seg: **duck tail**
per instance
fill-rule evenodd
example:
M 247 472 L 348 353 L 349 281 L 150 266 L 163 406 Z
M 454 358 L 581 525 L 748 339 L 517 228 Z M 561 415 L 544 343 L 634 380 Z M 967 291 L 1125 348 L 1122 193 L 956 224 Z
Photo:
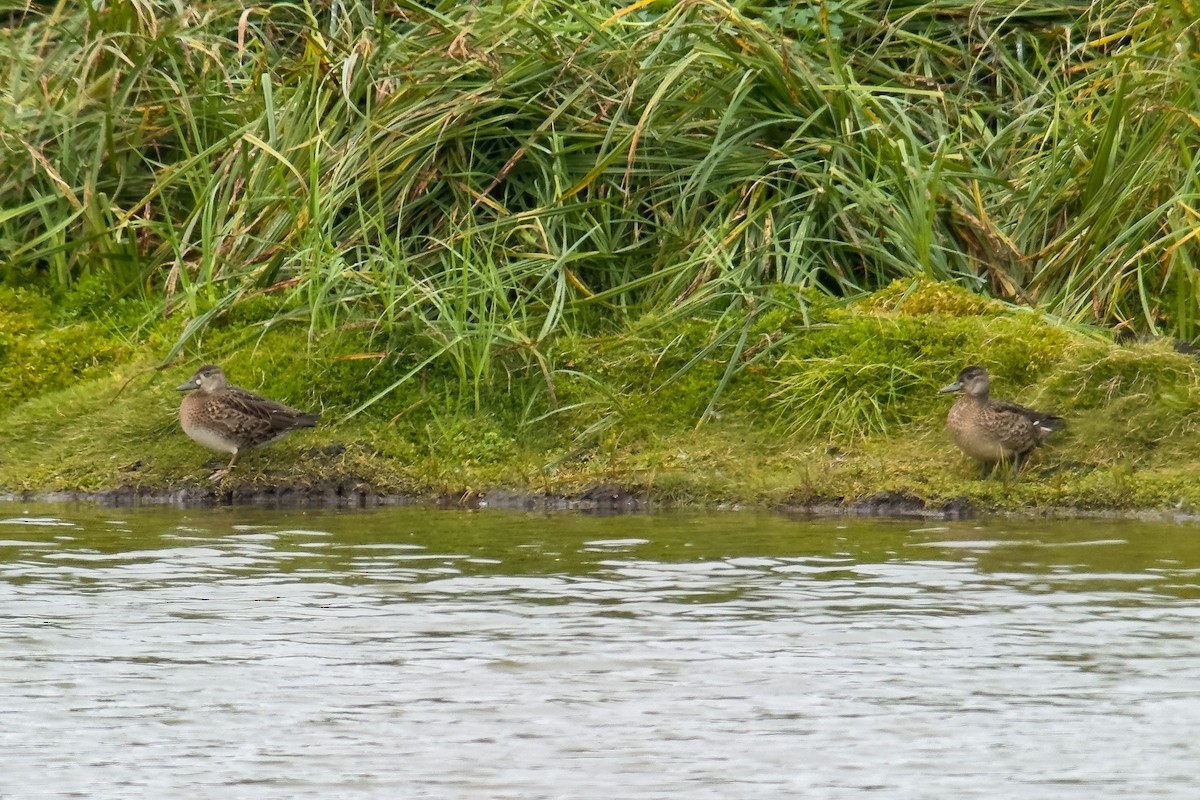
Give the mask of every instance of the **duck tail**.
M 1051 414 L 1040 414 L 1032 421 L 1035 427 L 1044 435 L 1056 431 L 1064 430 L 1068 427 L 1066 421 L 1061 417 Z

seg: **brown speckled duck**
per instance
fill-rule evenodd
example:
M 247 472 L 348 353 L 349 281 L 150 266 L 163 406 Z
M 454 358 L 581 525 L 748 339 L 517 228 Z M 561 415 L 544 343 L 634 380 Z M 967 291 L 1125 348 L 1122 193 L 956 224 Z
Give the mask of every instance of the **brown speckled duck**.
M 1066 428 L 1065 420 L 1056 415 L 1035 411 L 1007 401 L 990 399 L 990 377 L 985 368 L 969 365 L 959 373 L 956 381 L 942 388 L 940 393 L 963 392 L 950 410 L 947 419 L 947 427 L 957 445 L 966 455 L 981 461 L 981 479 L 987 478 L 999 462 L 1012 463 L 1011 475 L 1015 478 L 1026 456 L 1052 432 Z
M 295 429 L 315 426 L 319 415 L 303 412 L 229 384 L 222 368 L 212 365 L 206 365 L 199 368 L 189 380 L 177 387 L 178 391 L 192 392 L 183 399 L 180 408 L 180 422 L 185 433 L 192 439 L 205 447 L 233 455 L 228 466 L 213 473 L 209 480 L 215 480 L 229 473 L 243 450 L 268 444 L 283 437 Z

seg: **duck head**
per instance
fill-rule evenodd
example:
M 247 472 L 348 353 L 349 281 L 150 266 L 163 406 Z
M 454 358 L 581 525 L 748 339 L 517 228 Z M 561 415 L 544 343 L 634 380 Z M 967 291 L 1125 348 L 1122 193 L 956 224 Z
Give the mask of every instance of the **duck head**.
M 973 365 L 965 368 L 961 371 L 954 382 L 940 389 L 938 393 L 963 392 L 971 397 L 986 398 L 990 390 L 990 376 L 985 368 Z
M 214 365 L 204 365 L 199 368 L 187 381 L 177 387 L 177 391 L 185 392 L 194 390 L 198 390 L 204 393 L 209 393 L 223 389 L 227 386 L 227 379 L 222 369 Z

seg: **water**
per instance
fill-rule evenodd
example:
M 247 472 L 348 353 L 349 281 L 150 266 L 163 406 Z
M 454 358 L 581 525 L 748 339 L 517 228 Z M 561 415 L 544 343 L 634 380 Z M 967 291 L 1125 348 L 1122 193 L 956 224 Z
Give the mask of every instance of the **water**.
M 186 511 L 0 506 L 0 797 L 185 798 L 957 798 L 1194 798 L 1200 795 L 1200 527 L 1124 522 L 913 522 L 808 520 L 740 513 L 609 518 L 416 510 L 335 513 L 228 509 Z

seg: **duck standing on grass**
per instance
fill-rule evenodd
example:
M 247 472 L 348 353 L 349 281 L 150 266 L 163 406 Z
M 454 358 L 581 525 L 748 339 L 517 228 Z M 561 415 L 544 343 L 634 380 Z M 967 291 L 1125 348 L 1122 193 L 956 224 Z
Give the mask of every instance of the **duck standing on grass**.
M 193 440 L 215 451 L 233 454 L 229 464 L 211 475 L 210 480 L 215 480 L 229 473 L 243 450 L 268 444 L 282 438 L 295 429 L 315 426 L 319 418 L 317 414 L 303 412 L 229 384 L 222 368 L 206 364 L 176 390 L 191 393 L 183 399 L 180 408 L 180 421 L 184 432 Z
M 1007 401 L 990 399 L 990 377 L 985 368 L 969 365 L 959 373 L 956 381 L 940 389 L 940 393 L 957 392 L 963 393 L 950 409 L 947 419 L 947 427 L 957 445 L 965 454 L 982 462 L 980 479 L 987 479 L 999 462 L 1012 463 L 1011 475 L 1015 479 L 1026 456 L 1052 432 L 1066 428 L 1065 420 L 1056 415 L 1035 411 Z

